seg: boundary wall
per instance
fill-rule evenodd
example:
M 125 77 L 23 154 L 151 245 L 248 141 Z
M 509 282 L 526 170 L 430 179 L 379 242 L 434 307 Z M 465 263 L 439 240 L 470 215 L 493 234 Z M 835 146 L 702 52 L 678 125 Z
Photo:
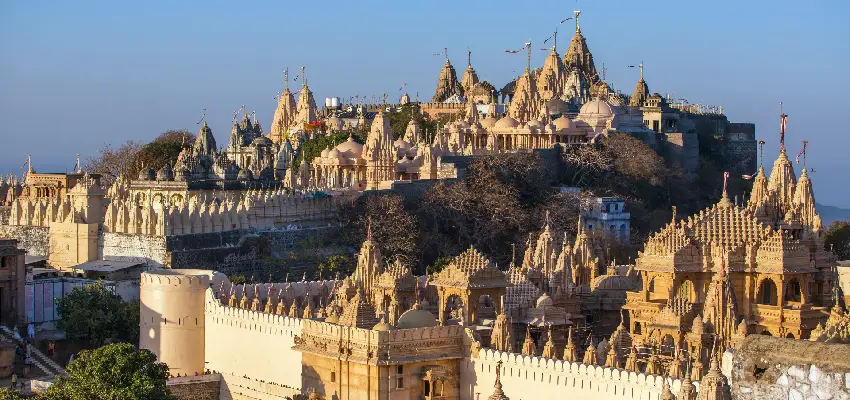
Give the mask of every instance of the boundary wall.
M 206 368 L 222 375 L 222 399 L 282 399 L 301 393 L 302 375 L 301 353 L 293 349 L 295 336 L 301 335 L 302 319 L 222 306 L 213 295 L 213 290 L 208 290 L 205 311 L 205 352 Z
M 485 397 L 493 393 L 493 384 L 496 378 L 497 361 L 502 361 L 501 383 L 506 396 L 513 400 L 533 399 L 538 400 L 557 400 L 574 397 L 584 400 L 628 399 L 643 400 L 658 400 L 662 392 L 665 379 L 669 382 L 673 393 L 678 393 L 681 383 L 678 379 L 632 372 L 619 369 L 600 366 L 590 366 L 584 364 L 504 352 L 490 349 L 481 349 L 477 357 L 473 356 L 465 358 L 461 361 L 460 374 L 460 400 L 476 400 L 478 392 Z M 699 382 L 693 383 L 699 390 Z

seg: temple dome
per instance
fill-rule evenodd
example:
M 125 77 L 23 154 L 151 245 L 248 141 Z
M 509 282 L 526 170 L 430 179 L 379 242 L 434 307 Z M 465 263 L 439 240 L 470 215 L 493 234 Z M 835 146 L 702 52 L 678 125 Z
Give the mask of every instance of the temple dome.
M 598 117 L 608 117 L 613 116 L 613 110 L 610 104 L 606 101 L 599 99 L 591 101 L 582 106 L 580 113 L 582 115 L 592 115 Z
M 397 325 L 397 329 L 408 329 L 430 327 L 436 326 L 439 324 L 433 314 L 428 311 L 420 309 L 412 309 L 403 313 L 399 318 Z
M 633 290 L 635 285 L 633 280 L 628 277 L 620 275 L 607 274 L 596 277 L 591 283 L 591 288 L 593 291 L 598 290 L 615 290 L 620 291 Z
M 497 121 L 494 126 L 497 128 L 515 128 L 519 126 L 519 122 L 515 119 L 509 116 L 505 116 Z
M 493 117 L 488 115 L 488 116 L 480 121 L 480 125 L 484 128 L 488 128 L 492 127 L 496 124 L 498 120 L 497 119 Z
M 537 307 L 542 307 L 546 306 L 547 307 L 554 306 L 554 300 L 545 292 L 537 299 L 536 304 Z
M 322 150 L 320 154 L 321 158 L 326 158 L 329 156 L 330 152 L 330 147 L 326 148 L 327 149 Z
M 541 121 L 532 119 L 534 120 L 527 121 L 526 127 L 531 128 L 537 129 L 541 129 L 543 128 L 543 124 Z
M 354 141 L 353 137 L 350 136 L 347 141 L 337 146 L 335 149 L 346 155 L 347 157 L 356 158 L 360 158 L 362 154 L 363 150 L 363 145 Z
M 573 121 L 566 117 L 567 116 L 563 116 L 559 118 L 557 118 L 554 122 L 555 130 L 562 130 L 571 129 L 573 126 Z
M 392 326 L 385 322 L 386 321 L 382 318 L 379 323 L 375 325 L 372 329 L 372 330 L 377 331 L 389 331 L 394 329 Z
M 334 148 L 328 153 L 327 157 L 331 159 L 337 159 L 341 158 L 341 153 L 338 149 Z

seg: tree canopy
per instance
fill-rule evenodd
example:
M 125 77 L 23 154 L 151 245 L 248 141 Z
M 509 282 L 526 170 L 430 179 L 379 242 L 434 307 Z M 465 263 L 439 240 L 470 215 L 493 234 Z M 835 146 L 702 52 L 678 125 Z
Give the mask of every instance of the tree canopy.
M 828 228 L 825 233 L 824 240 L 826 250 L 834 253 L 839 260 L 846 260 L 850 259 L 850 222 L 846 221 L 834 221 Z
M 107 145 L 102 148 L 97 156 L 87 158 L 84 163 L 86 172 L 103 174 L 102 181 L 105 187 L 110 186 L 118 176 L 124 176 L 130 179 L 136 179 L 142 166 L 152 168 L 156 171 L 167 164 L 174 164 L 183 146 L 191 145 L 194 141 L 195 135 L 186 130 L 177 130 L 171 129 L 162 133 L 150 143 L 146 144 L 131 140 L 116 148 L 111 145 Z
M 155 354 L 145 349 L 139 350 L 129 343 L 107 345 L 93 350 L 83 350 L 67 367 L 68 376 L 58 376 L 43 398 L 49 400 L 74 400 L 78 399 L 99 400 L 174 400 L 167 387 L 167 380 L 169 376 L 169 370 L 166 364 L 157 362 Z
M 139 306 L 138 302 L 124 302 L 121 297 L 113 293 L 99 281 L 91 285 L 81 288 L 77 288 L 57 302 L 58 311 L 61 317 L 57 324 L 58 328 L 64 330 L 67 338 L 84 340 L 96 347 L 109 342 L 119 342 L 138 343 Z

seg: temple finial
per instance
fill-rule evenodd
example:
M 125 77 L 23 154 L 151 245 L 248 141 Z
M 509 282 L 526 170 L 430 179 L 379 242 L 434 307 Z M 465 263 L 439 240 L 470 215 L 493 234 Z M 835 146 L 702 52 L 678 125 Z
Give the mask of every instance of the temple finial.
M 471 51 L 468 47 L 468 67 L 471 67 Z
M 580 10 L 575 10 L 574 13 L 575 13 L 575 17 L 576 33 L 580 33 L 579 18 L 579 16 L 581 12 Z
M 307 86 L 307 82 L 305 72 L 305 68 L 303 65 L 301 68 L 301 74 L 302 86 L 306 87 Z
M 531 47 L 532 44 L 531 41 L 530 41 L 526 43 L 527 51 L 527 61 L 526 72 L 529 72 L 530 70 Z
M 784 153 L 786 150 L 784 143 L 784 139 L 785 135 L 787 119 L 788 115 L 783 112 L 782 102 L 780 100 L 780 122 L 781 126 L 780 137 L 780 153 Z
M 288 90 L 288 67 L 287 67 L 283 70 L 284 82 L 284 89 L 285 91 Z

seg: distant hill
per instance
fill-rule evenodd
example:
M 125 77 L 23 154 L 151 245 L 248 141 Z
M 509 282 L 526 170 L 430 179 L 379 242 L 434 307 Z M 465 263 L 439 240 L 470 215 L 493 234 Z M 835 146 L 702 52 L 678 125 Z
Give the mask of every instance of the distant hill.
M 821 217 L 824 226 L 827 227 L 833 222 L 839 220 L 843 220 L 850 221 L 850 209 L 842 208 L 816 203 L 817 211 Z

